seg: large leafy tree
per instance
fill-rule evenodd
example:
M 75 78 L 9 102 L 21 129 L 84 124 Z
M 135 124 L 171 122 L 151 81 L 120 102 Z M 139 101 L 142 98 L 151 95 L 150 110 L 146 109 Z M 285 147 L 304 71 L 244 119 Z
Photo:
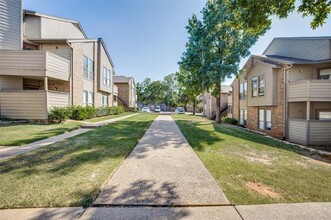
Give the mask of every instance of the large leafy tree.
M 224 0 L 229 6 L 232 12 L 236 14 L 240 20 L 240 24 L 250 28 L 252 30 L 256 30 L 258 31 L 265 28 L 270 27 L 271 23 L 271 16 L 274 15 L 280 18 L 285 18 L 292 12 L 296 11 L 304 17 L 311 16 L 312 20 L 310 24 L 311 28 L 314 29 L 323 25 L 331 12 L 331 0 L 302 0 L 298 1 L 294 0 L 270 0 L 266 1 L 256 0 Z
M 249 49 L 256 41 L 260 35 L 264 34 L 268 27 L 253 31 L 251 28 L 241 25 L 241 21 L 237 14 L 232 11 L 229 6 L 224 0 L 214 0 L 212 1 L 208 1 L 202 11 L 203 19 L 204 35 L 202 40 L 203 52 L 202 50 L 203 60 L 201 70 L 203 74 L 202 83 L 204 88 L 210 90 L 216 99 L 216 122 L 221 122 L 220 112 L 221 84 L 226 78 L 230 78 L 238 72 L 240 59 L 249 55 Z

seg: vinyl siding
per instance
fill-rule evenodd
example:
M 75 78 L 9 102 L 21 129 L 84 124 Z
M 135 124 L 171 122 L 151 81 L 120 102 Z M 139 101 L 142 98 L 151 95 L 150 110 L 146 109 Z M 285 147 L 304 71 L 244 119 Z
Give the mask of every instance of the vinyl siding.
M 263 54 L 268 55 L 275 55 L 294 58 L 310 60 L 325 60 L 330 59 L 330 39 L 296 39 L 274 39 L 272 42 Z
M 47 52 L 47 65 L 46 63 L 47 71 L 47 76 L 67 81 L 69 80 L 70 67 L 70 63 L 68 60 L 54 54 Z
M 105 92 L 110 93 L 112 93 L 113 77 L 113 75 L 114 71 L 112 66 L 110 60 L 109 60 L 104 47 L 101 45 L 103 44 L 99 44 L 100 48 L 100 65 L 99 74 L 100 72 L 98 79 L 98 89 Z M 111 82 L 110 86 L 107 86 L 103 84 L 103 67 L 105 67 L 111 70 L 112 73 L 111 78 Z
M 331 122 L 329 121 L 310 121 L 309 124 L 309 133 L 310 131 L 309 137 L 309 141 L 311 145 L 330 145 L 331 141 L 331 137 L 330 133 L 331 129 Z
M 83 54 L 89 58 L 94 61 L 95 60 L 94 57 L 94 42 L 87 42 L 82 44 Z
M 247 78 L 248 90 L 248 106 L 270 106 L 278 104 L 273 100 L 274 95 L 272 94 L 276 92 L 279 91 L 275 89 L 274 84 L 273 66 L 265 63 L 260 62 L 255 64 L 255 65 L 249 74 Z M 252 97 L 252 78 L 254 77 L 261 76 L 259 75 L 264 75 L 265 79 L 265 91 L 264 96 Z
M 314 79 L 314 71 L 315 73 L 314 66 L 312 65 L 296 65 L 294 66 L 288 70 L 288 80 L 290 83 L 293 82 L 302 81 L 300 80 Z
M 23 48 L 22 47 L 22 4 L 21 0 L 0 0 L 0 16 L 1 14 L 0 23 L 0 49 L 10 49 L 14 50 Z
M 41 46 L 41 50 L 47 50 L 51 52 L 68 60 L 71 61 L 71 48 L 66 44 L 42 44 Z
M 47 51 L 25 51 L 5 51 L 0 54 L 0 75 L 25 76 L 48 76 L 59 79 L 65 80 L 67 81 L 69 77 L 69 61 L 61 57 Z
M 301 81 L 293 83 L 289 85 L 289 99 L 287 99 L 291 102 L 296 101 L 331 101 L 331 81 L 327 80 L 303 80 L 305 81 Z
M 41 20 L 42 28 L 41 32 L 41 36 L 42 38 L 57 39 L 83 39 L 85 38 L 83 33 L 81 32 L 76 24 L 69 22 L 57 20 L 49 18 L 42 17 Z
M 59 106 L 61 107 L 70 105 L 69 104 L 69 95 L 68 93 L 64 93 L 60 92 L 49 91 L 48 94 L 47 98 L 48 100 L 48 107 L 49 109 L 55 106 Z
M 46 106 L 46 91 L 30 91 L 24 90 L 20 92 L 0 92 L 0 101 L 1 105 L 0 108 L 1 112 L 1 116 L 10 118 L 15 119 L 47 119 Z
M 0 90 L 4 89 L 9 90 L 13 89 L 14 90 L 19 90 L 23 89 L 23 77 L 17 76 L 0 76 Z
M 41 38 L 41 18 L 36 16 L 26 15 L 24 21 L 24 36 L 29 39 L 37 39 Z
M 306 120 L 300 120 L 290 119 L 288 124 L 289 124 L 288 130 L 289 136 L 289 140 L 293 142 L 302 144 L 306 144 L 306 140 L 307 124 Z
M 0 75 L 9 75 L 36 76 L 40 76 L 45 74 L 45 67 L 46 69 L 45 62 L 46 57 L 44 51 L 8 51 L 0 53 Z

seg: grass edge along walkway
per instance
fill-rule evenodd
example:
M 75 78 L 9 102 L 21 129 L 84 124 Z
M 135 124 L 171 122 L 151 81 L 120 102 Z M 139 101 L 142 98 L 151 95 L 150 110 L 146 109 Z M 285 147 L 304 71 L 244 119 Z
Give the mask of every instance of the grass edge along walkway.
M 309 152 L 307 151 L 295 148 L 291 145 L 234 127 L 221 124 L 217 124 L 199 116 L 179 115 L 172 115 L 174 119 L 196 153 L 217 182 L 221 185 L 224 192 L 231 203 L 243 205 L 250 204 L 260 204 L 310 202 L 331 202 L 331 180 L 328 175 L 331 173 L 331 164 L 310 158 Z
M 0 161 L 0 208 L 46 207 L 85 206 L 89 204 L 98 193 L 102 184 L 112 172 L 126 157 L 131 152 L 150 125 L 156 117 L 156 115 L 148 114 L 140 114 L 88 132 L 65 140 L 7 160 Z

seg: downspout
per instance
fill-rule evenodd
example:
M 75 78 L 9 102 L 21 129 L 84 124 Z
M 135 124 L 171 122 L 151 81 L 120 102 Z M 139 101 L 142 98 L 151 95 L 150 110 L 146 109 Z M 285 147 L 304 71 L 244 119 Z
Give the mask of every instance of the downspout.
M 284 129 L 283 130 L 283 139 L 286 139 L 287 135 L 287 114 L 288 116 L 287 107 L 287 96 L 286 92 L 287 88 L 287 70 L 291 68 L 293 66 L 291 63 L 291 65 L 284 68 L 283 73 L 283 85 L 284 83 L 283 90 L 283 97 L 284 115 L 283 120 L 284 118 L 283 125 Z
M 70 93 L 71 97 L 71 106 L 73 106 L 73 49 L 71 45 L 68 41 L 66 41 L 67 45 L 71 48 L 71 54 L 70 69 L 71 71 L 70 72 L 69 79 L 71 82 L 70 90 L 69 91 L 71 94 Z

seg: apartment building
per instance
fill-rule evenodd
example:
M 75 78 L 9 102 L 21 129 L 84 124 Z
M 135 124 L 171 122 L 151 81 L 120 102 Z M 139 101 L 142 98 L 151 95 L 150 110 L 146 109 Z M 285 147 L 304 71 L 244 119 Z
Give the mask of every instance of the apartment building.
M 135 82 L 133 77 L 119 76 L 114 76 L 114 84 L 117 88 L 116 95 L 117 93 L 116 99 L 118 103 L 118 105 L 123 106 L 127 108 L 137 107 L 137 100 L 136 87 Z
M 213 96 L 212 96 L 210 92 L 205 92 L 202 97 L 203 105 L 203 110 L 202 115 L 205 117 L 210 118 L 214 118 L 216 115 L 216 98 Z M 220 112 L 221 110 L 221 116 L 227 116 L 228 114 L 228 97 L 231 91 L 231 86 L 227 85 L 222 85 L 221 88 L 221 95 L 220 99 L 221 107 Z
M 319 145 L 330 146 L 331 140 L 331 37 L 295 37 L 291 38 L 275 38 L 261 55 L 252 55 L 244 65 L 242 74 L 232 82 L 232 93 L 229 97 L 229 103 L 231 103 L 232 117 L 238 119 L 241 124 L 251 129 L 260 131 L 272 136 L 282 139 L 286 139 L 292 142 L 307 145 Z
M 54 106 L 82 105 L 105 106 L 113 106 L 113 84 L 114 66 L 103 39 L 89 39 L 78 21 L 71 20 L 22 9 L 22 4 L 20 0 L 9 1 L 1 0 L 0 9 L 2 22 L 0 22 L 0 113 L 1 117 L 16 119 L 44 120 L 48 119 L 48 111 Z

